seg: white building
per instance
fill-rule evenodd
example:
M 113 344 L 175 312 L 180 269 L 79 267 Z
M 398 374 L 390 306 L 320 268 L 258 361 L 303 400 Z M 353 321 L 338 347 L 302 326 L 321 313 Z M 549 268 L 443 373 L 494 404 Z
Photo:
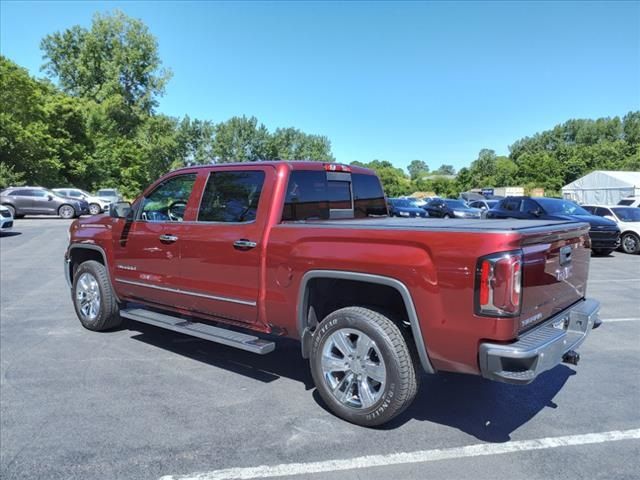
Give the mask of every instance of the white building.
M 632 195 L 640 195 L 640 172 L 622 171 L 594 171 L 561 188 L 563 198 L 572 200 L 582 204 L 586 203 L 590 204 L 613 205 L 617 204 L 620 199 Z

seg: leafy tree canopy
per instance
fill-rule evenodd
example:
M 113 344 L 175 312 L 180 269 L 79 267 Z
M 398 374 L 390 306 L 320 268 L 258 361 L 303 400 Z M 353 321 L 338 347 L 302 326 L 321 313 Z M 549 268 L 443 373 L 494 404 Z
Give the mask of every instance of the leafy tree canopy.
M 127 16 L 118 10 L 111 14 L 95 14 L 90 30 L 77 25 L 65 30 L 48 35 L 42 40 L 41 45 L 46 62 L 43 68 L 50 77 L 57 79 L 63 91 L 77 97 L 88 98 L 100 104 L 114 95 L 120 95 L 126 104 L 149 114 L 157 104 L 157 97 L 163 94 L 165 86 L 171 75 L 170 71 L 163 69 L 158 52 L 158 45 L 155 38 L 141 21 Z

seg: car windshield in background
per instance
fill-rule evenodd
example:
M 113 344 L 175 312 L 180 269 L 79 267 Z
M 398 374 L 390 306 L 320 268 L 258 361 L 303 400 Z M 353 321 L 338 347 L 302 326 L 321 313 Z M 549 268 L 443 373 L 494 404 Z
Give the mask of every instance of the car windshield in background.
M 409 200 L 405 199 L 394 199 L 393 201 L 392 199 L 392 204 L 397 207 L 401 207 L 408 208 L 414 207 L 414 206 Z
M 626 222 L 640 222 L 640 209 L 631 207 L 620 207 L 618 208 L 612 208 L 613 212 L 617 215 L 620 220 Z
M 450 208 L 454 208 L 465 209 L 469 208 L 463 201 L 459 200 L 445 200 L 445 202 Z
M 496 200 L 490 200 L 486 201 L 488 208 L 492 208 L 497 205 L 497 203 L 500 201 Z
M 115 196 L 116 194 L 114 190 L 100 190 L 97 192 L 97 196 L 101 197 L 102 196 Z
M 536 198 L 536 200 L 548 214 L 573 215 L 592 215 L 590 213 L 574 203 L 566 200 L 546 198 Z

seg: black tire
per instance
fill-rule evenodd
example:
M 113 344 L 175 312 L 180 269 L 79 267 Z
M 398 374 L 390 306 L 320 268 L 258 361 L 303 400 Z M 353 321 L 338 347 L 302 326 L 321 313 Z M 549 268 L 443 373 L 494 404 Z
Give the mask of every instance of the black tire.
M 636 234 L 632 232 L 627 232 L 621 236 L 621 247 L 624 252 L 630 254 L 636 254 L 640 253 L 640 237 Z
M 610 255 L 613 251 L 615 249 L 593 249 L 592 252 L 594 256 L 606 256 Z
M 74 207 L 68 204 L 62 204 L 58 209 L 58 214 L 61 218 L 66 219 L 71 219 L 76 217 L 77 215 L 76 211 L 75 211 Z
M 10 211 L 11 215 L 14 219 L 17 218 L 16 213 L 16 208 L 11 205 L 7 204 L 3 204 L 3 206 L 7 208 Z
M 81 264 L 76 270 L 74 274 L 72 290 L 72 297 L 77 316 L 83 326 L 88 329 L 94 331 L 102 331 L 112 329 L 119 326 L 122 320 L 119 314 L 119 309 L 117 301 L 109 280 L 108 273 L 104 265 L 94 260 L 89 260 Z M 78 286 L 82 279 L 95 279 L 99 296 L 99 307 L 95 316 L 85 314 L 82 309 L 82 303 L 81 296 L 82 285 Z
M 397 416 L 411 404 L 418 390 L 418 374 L 414 359 L 402 333 L 397 325 L 388 318 L 380 313 L 361 307 L 346 307 L 329 314 L 319 325 L 313 334 L 310 359 L 311 372 L 318 392 L 331 411 L 339 417 L 358 425 L 369 427 L 382 425 Z M 339 379 L 332 375 L 338 371 L 326 372 L 323 368 L 323 350 L 332 348 L 333 334 L 346 336 L 354 339 L 356 347 L 361 338 L 367 338 L 374 342 L 374 350 L 366 350 L 366 359 L 343 356 L 345 362 L 359 363 L 378 359 L 377 367 L 383 367 L 378 371 L 384 371 L 384 381 L 380 383 L 370 380 L 365 371 L 361 371 L 359 376 L 364 378 L 372 399 L 378 397 L 369 407 L 361 403 L 360 382 L 345 384 L 349 375 L 356 375 L 350 370 Z M 336 395 L 344 396 L 348 389 L 353 394 L 348 397 L 361 406 L 348 405 L 338 399 Z M 332 381 L 345 386 L 344 390 L 331 388 Z
M 99 204 L 93 203 L 92 202 L 89 206 L 89 211 L 91 215 L 97 215 L 101 213 L 102 213 L 102 209 Z

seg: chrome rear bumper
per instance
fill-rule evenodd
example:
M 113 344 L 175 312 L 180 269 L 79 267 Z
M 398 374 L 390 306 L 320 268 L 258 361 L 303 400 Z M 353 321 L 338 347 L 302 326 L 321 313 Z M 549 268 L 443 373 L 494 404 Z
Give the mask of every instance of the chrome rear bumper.
M 598 314 L 600 306 L 599 301 L 587 299 L 574 305 L 537 327 L 521 335 L 517 341 L 509 344 L 481 343 L 479 350 L 479 363 L 482 376 L 489 379 L 508 383 L 525 384 L 532 382 L 539 374 L 553 368 L 561 362 L 566 353 L 579 347 L 585 340 L 591 329 L 600 325 Z

